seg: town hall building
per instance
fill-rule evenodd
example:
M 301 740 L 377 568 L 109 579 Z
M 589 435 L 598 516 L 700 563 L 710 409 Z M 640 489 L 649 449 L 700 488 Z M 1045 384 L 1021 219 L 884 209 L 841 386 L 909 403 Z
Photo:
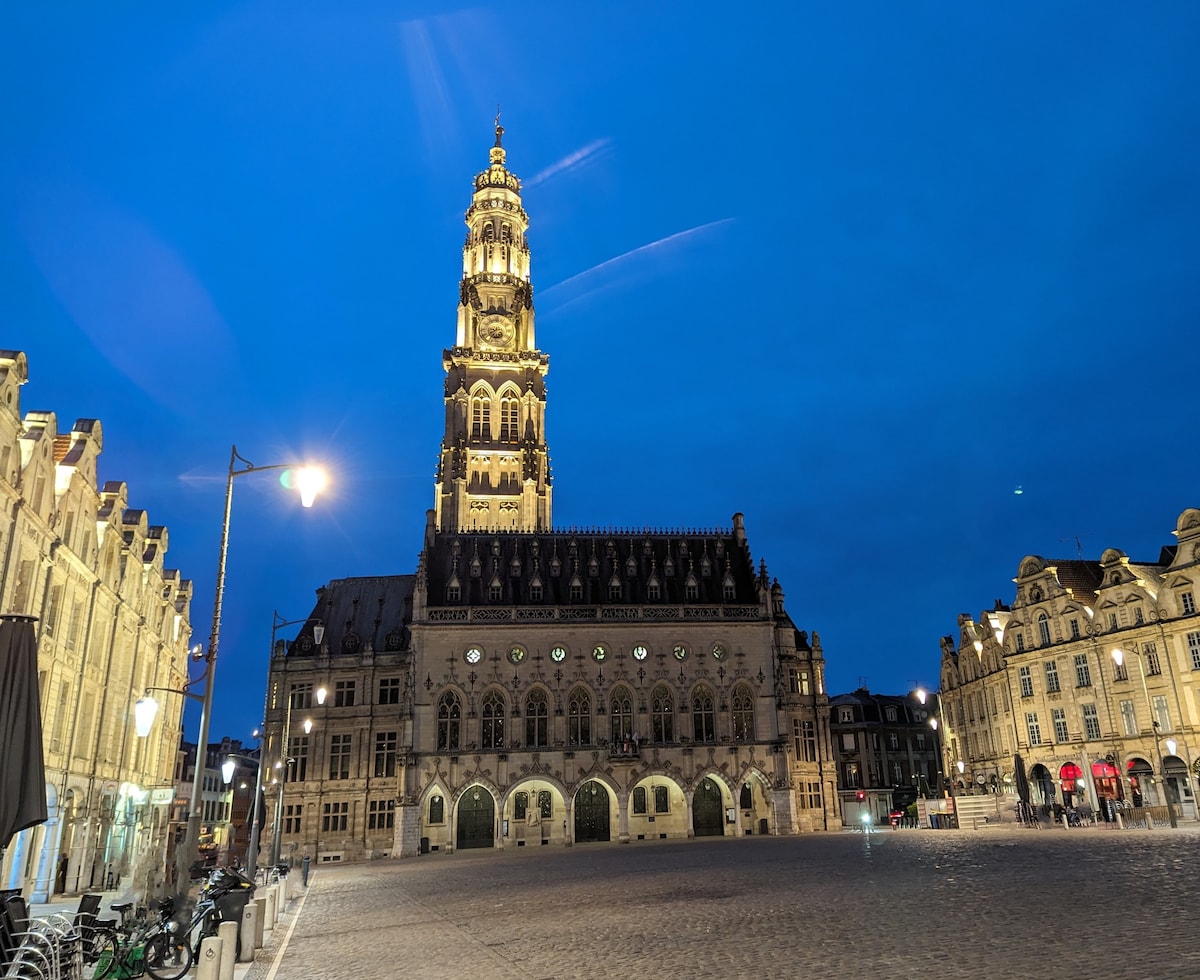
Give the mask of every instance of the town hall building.
M 841 827 L 819 635 L 797 629 L 785 607 L 784 590 L 752 556 L 742 514 L 721 529 L 560 529 L 552 522 L 552 482 L 546 434 L 548 354 L 537 345 L 527 229 L 519 178 L 508 169 L 499 123 L 488 167 L 474 178 L 453 346 L 443 352 L 445 425 L 423 543 L 414 574 L 328 581 L 296 639 L 277 643 L 269 663 L 266 760 L 282 782 L 266 788 L 278 857 L 336 861 L 487 847 L 568 846 L 596 841 L 631 842 L 703 836 L 787 835 Z

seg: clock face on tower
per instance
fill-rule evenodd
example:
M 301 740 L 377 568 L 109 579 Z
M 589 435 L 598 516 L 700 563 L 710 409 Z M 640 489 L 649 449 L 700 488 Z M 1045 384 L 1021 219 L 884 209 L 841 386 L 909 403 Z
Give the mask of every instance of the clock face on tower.
M 501 316 L 492 316 L 480 321 L 477 333 L 481 345 L 491 347 L 505 347 L 511 343 L 515 334 L 515 328 L 511 321 Z

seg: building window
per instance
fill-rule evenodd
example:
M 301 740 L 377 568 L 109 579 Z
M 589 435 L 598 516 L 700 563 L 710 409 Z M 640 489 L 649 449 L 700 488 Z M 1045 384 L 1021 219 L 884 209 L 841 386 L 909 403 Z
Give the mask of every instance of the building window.
M 1077 683 L 1077 687 L 1087 687 L 1091 686 L 1090 670 L 1086 654 L 1079 654 L 1074 657 L 1074 664 Z
M 701 687 L 693 694 L 692 705 L 693 735 L 696 742 L 712 742 L 716 741 L 714 702 L 712 693 L 706 687 Z
M 1114 681 L 1128 681 L 1128 671 L 1127 662 L 1123 659 L 1121 663 L 1114 662 Z
M 1193 670 L 1200 670 L 1200 631 L 1187 633 L 1186 639 Z
M 1184 615 L 1191 615 L 1196 612 L 1196 608 L 1193 593 L 1190 591 L 1184 591 L 1180 593 L 1181 607 Z
M 1031 712 L 1026 714 L 1027 730 L 1030 745 L 1037 745 L 1041 743 L 1040 727 L 1037 714 Z
M 545 691 L 538 687 L 528 693 L 525 706 L 526 718 L 526 742 L 529 747 L 543 747 L 548 745 L 548 703 Z
M 847 762 L 844 767 L 845 775 L 845 785 L 850 788 L 857 788 L 860 784 L 860 775 L 859 764 L 856 762 Z
M 518 401 L 512 397 L 503 397 L 500 406 L 501 413 L 500 418 L 500 441 L 504 443 L 517 443 L 519 425 L 518 420 Z
M 659 686 L 654 689 L 652 696 L 652 740 L 660 743 L 673 741 L 674 701 L 670 690 L 665 686 Z
M 651 600 L 659 600 L 661 595 L 659 582 L 655 581 L 648 582 L 647 590 L 648 598 Z
M 889 748 L 892 750 L 898 750 L 898 735 L 895 733 L 889 733 L 888 738 Z
M 395 802 L 392 798 L 383 800 L 369 800 L 368 805 L 368 830 L 389 830 L 394 829 L 394 818 Z
M 1044 613 L 1040 613 L 1038 619 L 1038 627 L 1040 640 L 1042 646 L 1048 646 L 1051 642 L 1051 637 L 1048 619 Z
M 440 824 L 444 823 L 444 799 L 439 795 L 435 795 L 430 800 L 428 822 L 431 824 Z
M 739 807 L 744 810 L 749 810 L 753 809 L 752 789 L 750 783 L 744 782 L 741 788 L 739 799 Z
M 330 737 L 330 747 L 329 780 L 350 779 L 351 742 L 352 738 L 351 734 L 335 734 Z
M 1116 630 L 1118 627 L 1118 617 L 1116 613 L 1109 613 L 1109 626 L 1110 630 Z
M 924 733 L 917 733 L 915 737 L 915 742 L 917 750 L 921 751 L 925 751 L 926 747 L 926 737 Z
M 305 735 L 289 738 L 288 755 L 290 763 L 285 781 L 297 781 L 301 782 L 307 780 L 307 764 L 309 752 L 309 737 Z
M 1015 640 L 1017 652 L 1025 652 L 1025 643 L 1024 634 L 1018 633 Z
M 375 777 L 394 777 L 396 772 L 397 752 L 397 731 L 377 732 L 375 738 L 374 773 Z
M 895 722 L 897 718 L 896 708 L 888 706 L 885 710 L 885 717 L 888 722 Z
M 513 819 L 517 821 L 522 821 L 526 819 L 529 799 L 527 792 L 519 792 L 514 795 L 513 814 Z
M 655 814 L 669 813 L 669 798 L 668 787 L 664 785 L 656 785 L 654 789 Z
M 583 688 L 576 688 L 570 695 L 568 701 L 568 744 L 579 746 L 590 744 L 591 740 L 590 725 L 591 718 L 590 711 L 590 696 Z
M 307 709 L 312 707 L 313 689 L 313 683 L 295 683 L 290 685 L 289 692 L 289 701 L 291 709 Z
M 793 719 L 794 752 L 798 760 L 808 762 L 815 762 L 817 753 L 815 730 L 815 723 L 811 721 L 804 721 Z
M 553 805 L 552 796 L 549 790 L 539 790 L 537 798 L 537 803 L 542 820 L 547 820 L 551 818 L 553 814 Z
M 1122 700 L 1120 703 L 1120 711 L 1124 733 L 1127 736 L 1136 736 L 1138 733 L 1134 704 L 1133 700 Z
M 1160 675 L 1162 671 L 1160 659 L 1154 642 L 1148 642 L 1143 645 L 1143 650 L 1146 666 L 1146 673 L 1150 675 Z
M 1078 618 L 1071 618 L 1069 621 L 1069 625 L 1070 637 L 1073 639 L 1078 639 L 1081 635 L 1079 622 Z
M 302 805 L 287 804 L 284 808 L 283 833 L 288 835 L 301 833 L 302 809 Z
M 582 586 L 581 582 L 575 581 L 570 584 L 570 600 L 575 602 L 582 601 Z
M 754 739 L 754 721 L 753 696 L 749 689 L 740 687 L 735 690 L 731 700 L 732 714 L 732 736 L 735 741 L 749 741 Z
M 1154 719 L 1156 724 L 1157 733 L 1167 733 L 1173 730 L 1168 708 L 1167 696 L 1163 695 L 1155 695 L 1153 698 Z
M 460 745 L 461 703 L 459 698 L 454 692 L 447 692 L 439 699 L 437 711 L 437 748 L 443 750 L 458 750 Z
M 1082 709 L 1085 731 L 1085 736 L 1088 741 L 1098 741 L 1101 737 L 1101 731 L 1097 712 L 1097 708 L 1095 704 L 1083 704 Z
M 481 705 L 482 727 L 482 733 L 481 743 L 483 748 L 495 750 L 504 748 L 504 738 L 505 712 L 506 704 L 504 698 L 497 690 L 492 689 L 484 697 Z
M 1144 616 L 1142 608 L 1140 605 L 1135 605 L 1133 611 L 1133 619 L 1135 625 L 1140 625 L 1144 623 Z
M 322 832 L 348 831 L 349 805 L 348 801 L 338 803 L 323 803 Z
M 1021 697 L 1033 697 L 1033 689 L 1031 673 L 1031 668 L 1027 666 L 1023 666 L 1019 668 L 1019 678 L 1021 693 Z
M 839 708 L 839 722 L 844 724 L 853 722 L 853 709 L 848 707 Z
M 735 598 L 735 588 L 733 584 L 729 582 L 724 582 L 722 590 L 722 597 L 724 602 L 732 602 Z
M 611 741 L 614 746 L 631 737 L 633 730 L 632 699 L 627 689 L 620 687 L 615 690 L 610 699 L 610 725 Z
M 382 705 L 400 704 L 401 682 L 401 678 L 397 677 L 380 679 L 378 689 L 378 703 Z
M 633 790 L 633 814 L 647 814 L 647 796 L 645 787 L 639 786 Z
M 344 680 L 335 682 L 335 694 L 334 707 L 347 707 L 354 706 L 356 697 L 356 681 L 352 680 Z
M 852 732 L 843 732 L 841 735 L 842 750 L 845 752 L 854 752 L 856 748 L 856 735 Z
M 1050 660 L 1044 664 L 1047 693 L 1060 692 L 1060 686 L 1056 660 Z
M 491 435 L 490 426 L 490 399 L 485 396 L 478 395 L 472 399 L 472 437 L 476 439 L 490 439 Z

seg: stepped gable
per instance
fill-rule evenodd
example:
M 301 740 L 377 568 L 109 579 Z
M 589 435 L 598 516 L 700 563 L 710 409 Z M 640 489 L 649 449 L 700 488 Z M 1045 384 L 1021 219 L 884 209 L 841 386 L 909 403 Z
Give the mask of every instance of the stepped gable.
M 430 606 L 520 606 L 665 604 L 759 604 L 759 583 L 748 546 L 732 529 L 706 530 L 595 529 L 591 528 L 537 533 L 487 532 L 438 532 L 424 556 Z M 457 580 L 460 595 L 454 599 L 451 580 Z M 578 598 L 571 599 L 573 583 L 579 586 Z M 694 597 L 688 598 L 688 583 L 695 584 Z M 732 585 L 732 596 L 726 597 L 726 581 Z M 499 598 L 494 598 L 493 586 L 499 583 Z M 541 599 L 534 586 L 541 582 Z M 657 583 L 657 599 L 651 585 Z

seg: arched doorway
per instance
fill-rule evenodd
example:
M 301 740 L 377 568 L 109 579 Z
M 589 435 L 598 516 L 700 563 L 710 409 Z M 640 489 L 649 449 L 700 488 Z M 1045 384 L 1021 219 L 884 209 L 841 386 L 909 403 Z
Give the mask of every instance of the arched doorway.
M 1131 801 L 1135 808 L 1156 804 L 1160 801 L 1156 798 L 1153 780 L 1153 769 L 1145 759 L 1135 756 L 1127 761 L 1127 776 L 1130 787 Z
M 1064 806 L 1069 807 L 1074 805 L 1075 793 L 1084 793 L 1083 778 L 1083 770 L 1073 762 L 1068 762 L 1060 767 L 1059 776 Z
M 715 780 L 705 777 L 697 787 L 693 797 L 693 827 L 695 836 L 724 836 L 724 811 L 721 789 Z
M 1123 790 L 1117 771 L 1110 758 L 1098 759 L 1091 764 L 1092 777 L 1096 792 L 1100 819 L 1106 822 L 1115 822 L 1118 802 L 1123 796 Z
M 590 780 L 582 786 L 576 795 L 574 805 L 575 842 L 610 841 L 610 796 L 605 786 L 596 780 Z
M 1182 815 L 1188 819 L 1195 819 L 1195 800 L 1186 763 L 1176 755 L 1171 754 L 1164 757 L 1163 764 L 1166 795 L 1171 804 L 1181 808 Z M 1168 744 L 1169 749 L 1176 746 Z
M 458 849 L 494 847 L 495 805 L 491 795 L 484 787 L 476 786 L 467 791 L 459 801 L 457 809 L 457 824 L 456 845 Z
M 1050 807 L 1055 801 L 1055 782 L 1051 773 L 1044 764 L 1036 764 L 1029 770 L 1029 777 L 1031 788 L 1031 802 L 1035 805 Z

